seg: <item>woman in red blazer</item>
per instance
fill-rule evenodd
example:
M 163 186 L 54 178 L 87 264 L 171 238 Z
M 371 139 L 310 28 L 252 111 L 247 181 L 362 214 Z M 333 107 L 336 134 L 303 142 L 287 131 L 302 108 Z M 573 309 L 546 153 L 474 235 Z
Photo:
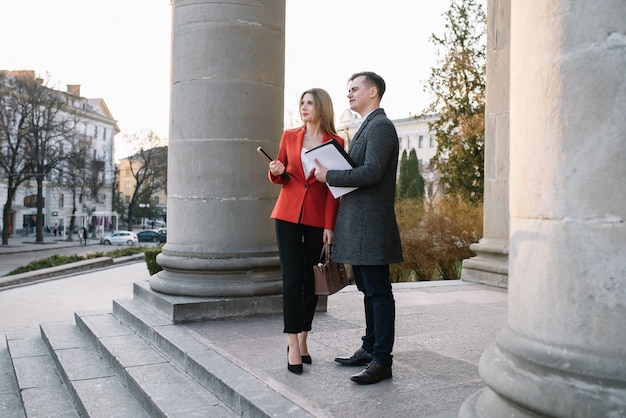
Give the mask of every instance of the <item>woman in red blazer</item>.
M 344 142 L 335 132 L 332 100 L 326 90 L 314 88 L 304 92 L 301 96 L 299 106 L 301 118 L 305 124 L 301 127 L 284 131 L 281 140 L 278 155 L 269 165 L 269 178 L 272 183 L 283 185 L 271 215 L 276 221 L 277 241 L 283 278 L 283 301 L 284 333 L 288 333 L 288 370 L 299 375 L 303 369 L 302 363 L 312 364 L 307 345 L 307 336 L 312 327 L 312 323 L 318 299 L 314 289 L 313 266 L 318 263 L 323 244 L 332 242 L 339 201 L 332 196 L 326 184 L 318 182 L 313 174 L 315 164 L 302 157 L 305 152 L 333 138 L 343 146 Z

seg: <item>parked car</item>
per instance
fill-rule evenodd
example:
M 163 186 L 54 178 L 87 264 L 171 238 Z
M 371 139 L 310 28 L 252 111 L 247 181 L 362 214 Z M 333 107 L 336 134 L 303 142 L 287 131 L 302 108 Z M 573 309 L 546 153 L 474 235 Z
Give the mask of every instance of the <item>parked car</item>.
M 137 237 L 139 242 L 149 242 L 162 243 L 166 242 L 166 232 L 161 232 L 165 229 L 160 229 L 158 230 L 144 230 L 137 233 Z
M 129 231 L 117 231 L 107 235 L 105 235 L 101 238 L 100 243 L 106 245 L 126 245 L 130 246 L 138 243 L 138 239 L 137 235 L 133 232 Z
M 166 242 L 167 240 L 167 228 L 161 228 L 157 230 L 157 232 L 159 236 L 160 241 L 158 241 L 162 244 Z

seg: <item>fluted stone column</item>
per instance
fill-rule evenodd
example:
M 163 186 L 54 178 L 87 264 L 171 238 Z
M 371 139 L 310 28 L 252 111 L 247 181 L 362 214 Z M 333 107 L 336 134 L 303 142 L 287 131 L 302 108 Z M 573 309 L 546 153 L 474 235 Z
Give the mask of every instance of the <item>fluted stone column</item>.
M 501 417 L 626 417 L 626 196 L 624 183 L 626 176 L 626 2 L 619 0 L 592 2 L 584 0 L 527 0 L 512 2 L 511 43 L 511 149 L 510 204 L 511 208 L 509 306 L 508 324 L 498 336 L 495 345 L 483 353 L 479 370 L 487 388 L 467 400 L 461 411 L 460 416 Z
M 168 173 L 168 240 L 157 260 L 164 269 L 150 279 L 150 289 L 167 295 L 233 299 L 250 298 L 250 306 L 242 308 L 242 299 L 238 299 L 236 310 L 244 315 L 280 312 L 281 277 L 273 222 L 269 219 L 279 188 L 269 183 L 267 176 L 267 162 L 255 151 L 260 145 L 270 153 L 276 153 L 283 126 L 285 10 L 285 0 L 222 2 L 203 0 L 175 0 L 172 7 L 171 98 Z M 259 296 L 277 296 L 272 306 L 260 307 Z
M 509 196 L 509 106 L 510 44 L 510 0 L 487 0 L 487 74 L 485 122 L 484 200 L 483 219 L 483 236 L 478 243 L 474 243 L 469 248 L 478 255 L 463 261 L 461 276 L 461 280 L 508 288 L 509 212 L 508 200 Z

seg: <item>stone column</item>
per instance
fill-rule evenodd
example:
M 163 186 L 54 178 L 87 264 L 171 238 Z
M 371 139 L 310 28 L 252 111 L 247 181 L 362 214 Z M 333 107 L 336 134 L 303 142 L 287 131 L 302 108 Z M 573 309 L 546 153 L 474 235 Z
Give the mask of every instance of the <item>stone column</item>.
M 478 255 L 463 261 L 461 280 L 508 288 L 508 260 L 509 208 L 508 204 L 509 194 L 509 89 L 510 59 L 510 0 L 487 0 L 487 75 L 485 121 L 484 199 L 483 220 L 483 236 L 478 243 L 474 243 L 469 248 Z
M 203 0 L 174 0 L 172 8 L 171 96 L 168 173 L 168 241 L 157 260 L 164 270 L 150 279 L 150 289 L 169 295 L 220 298 L 249 298 L 281 295 L 282 282 L 277 252 L 274 224 L 269 217 L 279 189 L 267 180 L 267 162 L 256 152 L 259 145 L 275 155 L 283 126 L 285 35 L 285 0 L 222 2 Z M 246 314 L 262 314 L 254 306 Z M 280 311 L 280 297 L 272 309 Z M 259 306 L 259 300 L 250 299 L 250 305 Z M 241 311 L 242 299 L 237 299 Z
M 496 339 L 496 344 L 483 353 L 479 369 L 487 388 L 468 399 L 461 410 L 461 416 L 500 417 L 626 417 L 626 195 L 624 187 L 626 176 L 626 2 L 619 0 L 592 2 L 581 0 L 528 0 L 512 2 L 511 65 L 511 148 L 510 205 L 511 209 L 509 307 L 508 324 Z

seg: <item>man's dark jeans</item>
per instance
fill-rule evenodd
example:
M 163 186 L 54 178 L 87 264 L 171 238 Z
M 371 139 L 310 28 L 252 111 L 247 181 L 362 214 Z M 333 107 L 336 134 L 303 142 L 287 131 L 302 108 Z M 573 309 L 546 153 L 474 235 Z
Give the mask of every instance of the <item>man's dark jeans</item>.
M 362 337 L 364 349 L 373 353 L 373 360 L 384 366 L 392 366 L 392 352 L 395 334 L 395 305 L 389 275 L 389 265 L 372 266 L 366 265 L 361 265 L 353 267 L 357 288 L 364 293 L 364 300 L 366 323 L 366 334 Z

